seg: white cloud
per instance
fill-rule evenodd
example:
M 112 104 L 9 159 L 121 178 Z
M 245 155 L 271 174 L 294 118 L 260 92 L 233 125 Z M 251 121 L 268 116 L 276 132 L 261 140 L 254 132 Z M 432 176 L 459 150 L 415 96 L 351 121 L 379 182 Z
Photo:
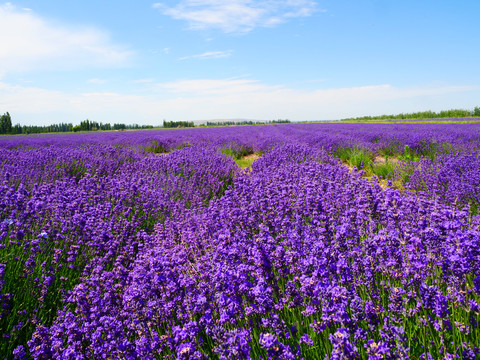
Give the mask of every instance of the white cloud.
M 436 111 L 451 108 L 472 108 L 477 105 L 480 94 L 480 86 L 431 86 L 400 88 L 389 85 L 379 85 L 350 88 L 307 90 L 295 89 L 279 85 L 268 85 L 251 79 L 239 78 L 229 79 L 207 79 L 185 80 L 156 84 L 156 90 L 147 95 L 130 95 L 110 92 L 74 93 L 67 93 L 26 86 L 15 86 L 0 82 L 0 109 L 11 112 L 14 123 L 31 124 L 48 124 L 57 122 L 78 122 L 86 118 L 103 122 L 117 122 L 147 124 L 160 124 L 160 119 L 179 120 L 191 120 L 225 118 L 275 119 L 280 118 L 288 118 L 292 120 L 315 120 L 338 119 L 352 116 L 371 115 L 417 111 L 430 109 Z
M 86 82 L 90 83 L 95 84 L 104 84 L 108 81 L 107 80 L 95 78 L 91 79 L 90 79 Z
M 153 7 L 159 9 L 163 14 L 178 20 L 184 20 L 188 22 L 191 29 L 203 29 L 212 28 L 219 29 L 227 33 L 243 33 L 248 32 L 257 27 L 271 27 L 287 21 L 289 19 L 297 17 L 308 17 L 318 10 L 316 2 L 312 0 L 259 0 L 255 1 L 251 0 L 181 0 L 176 6 L 170 7 L 162 3 L 154 3 Z
M 5 72 L 52 69 L 76 69 L 82 67 L 102 67 L 123 66 L 127 65 L 132 53 L 124 48 L 114 45 L 106 32 L 92 27 L 77 27 L 70 25 L 58 25 L 37 15 L 32 11 L 17 10 L 12 4 L 0 5 L 0 68 Z
M 199 97 L 212 96 L 224 96 L 229 94 L 242 95 L 254 94 L 260 92 L 273 92 L 283 88 L 279 86 L 270 86 L 262 84 L 256 80 L 246 79 L 238 79 L 222 79 L 221 80 L 213 79 L 180 80 L 166 83 L 158 84 L 158 88 L 167 90 L 169 92 L 177 94 L 181 94 L 181 96 Z
M 214 59 L 230 57 L 232 55 L 233 51 L 234 50 L 228 50 L 226 51 L 211 51 L 205 52 L 201 54 L 192 55 L 179 58 L 179 60 L 194 59 Z

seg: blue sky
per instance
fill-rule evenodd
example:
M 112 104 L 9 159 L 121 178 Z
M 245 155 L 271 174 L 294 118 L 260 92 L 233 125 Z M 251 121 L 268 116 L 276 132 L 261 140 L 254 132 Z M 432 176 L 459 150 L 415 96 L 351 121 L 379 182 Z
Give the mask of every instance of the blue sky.
M 24 0 L 0 3 L 0 113 L 10 111 L 14 123 L 29 124 L 78 123 L 86 118 L 105 123 L 161 124 L 162 120 L 191 120 L 240 118 L 257 119 L 325 120 L 356 116 L 371 115 L 480 106 L 479 25 L 480 1 L 340 0 L 171 0 L 167 1 L 95 0 Z

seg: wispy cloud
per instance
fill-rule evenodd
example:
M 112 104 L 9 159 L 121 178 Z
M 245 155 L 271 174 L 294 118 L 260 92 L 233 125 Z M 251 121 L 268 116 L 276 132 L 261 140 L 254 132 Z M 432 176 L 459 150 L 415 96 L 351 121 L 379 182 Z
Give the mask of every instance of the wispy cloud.
M 232 55 L 233 51 L 234 50 L 228 50 L 226 51 L 210 51 L 199 54 L 188 56 L 182 57 L 178 59 L 180 60 L 193 59 L 214 59 L 230 57 Z
M 33 11 L 24 11 L 8 3 L 0 6 L 0 69 L 6 72 L 65 68 L 74 69 L 85 67 L 115 67 L 127 65 L 133 53 L 120 46 L 113 44 L 106 32 L 92 27 L 76 27 L 68 24 L 62 25 L 54 24 L 38 15 Z
M 229 79 L 207 79 L 181 80 L 158 84 L 158 89 L 164 89 L 170 92 L 187 96 L 203 97 L 208 96 L 223 96 L 231 94 L 239 95 L 242 94 L 254 94 L 260 92 L 272 92 L 283 88 L 280 86 L 271 86 L 263 84 L 258 81 L 250 79 L 244 79 L 233 78 Z
M 205 79 L 185 80 L 156 84 L 157 91 L 149 94 L 135 95 L 111 92 L 68 93 L 34 87 L 11 85 L 0 81 L 0 109 L 8 109 L 15 123 L 34 124 L 68 121 L 77 122 L 86 118 L 104 122 L 116 121 L 130 123 L 133 119 L 140 124 L 158 124 L 158 119 L 181 120 L 190 120 L 224 118 L 239 118 L 262 119 L 288 118 L 292 120 L 320 120 L 344 118 L 354 116 L 417 111 L 429 109 L 436 111 L 444 109 L 446 103 L 455 108 L 472 108 L 476 106 L 480 91 L 480 86 L 451 85 L 447 86 L 429 86 L 400 88 L 388 84 L 347 88 L 336 88 L 316 90 L 294 89 L 286 86 L 265 84 L 259 81 L 243 78 L 231 78 L 229 79 Z
M 90 79 L 86 82 L 90 83 L 95 84 L 104 84 L 108 81 L 107 80 L 95 78 L 91 79 Z
M 299 17 L 307 17 L 312 15 L 316 11 L 325 11 L 318 8 L 316 2 L 312 0 L 260 0 L 256 1 L 248 0 L 181 0 L 176 6 L 170 7 L 162 3 L 154 3 L 153 7 L 159 9 L 163 14 L 178 20 L 184 20 L 188 22 L 191 29 L 205 29 L 210 28 L 219 29 L 227 33 L 245 33 L 250 31 L 257 27 L 272 27 L 285 22 L 289 19 Z

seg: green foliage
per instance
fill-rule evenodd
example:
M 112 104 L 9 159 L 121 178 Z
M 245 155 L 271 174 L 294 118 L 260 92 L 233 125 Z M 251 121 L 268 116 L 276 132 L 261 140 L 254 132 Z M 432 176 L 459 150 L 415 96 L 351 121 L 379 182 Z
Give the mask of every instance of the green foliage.
M 333 155 L 341 160 L 343 161 L 341 162 L 348 162 L 350 156 L 351 148 L 345 147 L 344 148 L 340 148 L 336 149 Z
M 367 173 L 371 172 L 373 166 L 374 158 L 373 154 L 367 149 L 355 147 L 347 147 L 339 148 L 335 151 L 333 155 L 338 158 L 352 166 L 358 169 L 362 169 L 367 171 Z
M 193 121 L 187 122 L 189 121 L 163 121 L 163 127 L 166 128 L 178 128 L 191 127 L 195 127 L 194 123 Z
M 392 142 L 392 143 L 379 149 L 378 152 L 382 155 L 386 157 L 394 157 L 399 155 L 402 154 L 402 145 L 398 142 Z
M 401 159 L 409 162 L 414 161 L 418 161 L 419 159 L 417 155 L 412 151 L 409 145 L 405 145 L 404 148 L 403 154 L 401 155 Z
M 113 130 L 126 130 L 126 128 L 127 128 L 125 124 L 116 124 L 116 122 L 113 126 Z
M 255 125 L 276 124 L 285 124 L 290 123 L 290 120 L 286 119 L 277 119 L 279 120 L 263 121 L 254 121 L 250 120 L 236 121 L 224 121 L 218 122 L 220 121 L 212 122 L 208 122 L 207 121 L 206 126 L 212 127 L 217 126 L 230 126 L 251 125 Z
M 17 124 L 12 127 L 11 117 L 8 112 L 0 117 L 0 134 L 27 134 L 50 133 L 64 132 L 95 131 L 121 130 L 132 129 L 152 129 L 153 125 L 141 125 L 135 124 L 131 125 L 121 124 L 114 124 L 113 126 L 108 123 L 104 124 L 93 121 L 87 119 L 83 121 L 78 125 L 75 126 L 71 123 L 66 123 L 54 124 L 46 126 L 30 125 L 31 126 Z
M 106 124 L 98 123 L 97 122 L 86 119 L 72 129 L 74 132 L 81 131 L 90 131 L 107 130 L 111 130 L 112 128 L 110 124 Z M 121 124 L 124 126 L 126 125 Z M 114 128 L 116 124 L 115 123 Z
M 359 122 L 375 120 L 403 120 L 424 119 L 457 118 L 462 118 L 475 116 L 480 116 L 480 107 L 476 106 L 473 110 L 457 109 L 445 110 L 438 112 L 439 113 L 430 110 L 421 112 L 405 113 L 387 115 L 373 116 L 367 116 L 352 118 L 347 118 L 341 120 L 343 121 L 355 121 Z
M 400 168 L 398 169 L 398 173 L 402 184 L 406 184 L 406 183 L 410 182 L 410 179 L 416 167 L 415 162 L 413 161 L 407 161 L 400 164 Z
M 188 142 L 184 142 L 174 147 L 173 150 L 179 150 L 187 147 L 191 147 L 192 145 L 192 144 Z
M 397 167 L 395 163 L 391 162 L 389 162 L 387 158 L 385 163 L 380 163 L 374 164 L 373 169 L 373 173 L 379 177 L 379 178 L 392 180 L 396 177 L 396 173 Z
M 13 294 L 10 303 L 12 307 L 0 319 L 0 329 L 7 334 L 15 331 L 16 337 L 0 341 L 0 354 L 11 354 L 14 348 L 20 344 L 25 344 L 30 339 L 35 326 L 30 321 L 33 313 L 39 324 L 50 326 L 56 316 L 56 309 L 60 309 L 63 303 L 62 295 L 73 288 L 81 275 L 80 269 L 84 268 L 87 260 L 87 256 L 77 256 L 75 262 L 71 263 L 72 267 L 62 266 L 61 261 L 65 262 L 64 256 L 57 258 L 58 253 L 52 248 L 52 240 L 56 249 L 64 247 L 81 255 L 85 250 L 73 244 L 41 237 L 37 239 L 16 239 L 14 234 L 9 234 L 4 241 L 6 247 L 0 249 L 0 263 L 6 263 L 2 292 L 6 294 Z M 38 243 L 27 250 L 29 245 L 24 246 L 27 242 Z M 35 262 L 31 262 L 33 252 L 35 252 Z M 34 230 L 38 232 L 42 231 L 41 227 Z M 50 281 L 50 286 L 46 285 Z
M 227 147 L 226 147 L 219 150 L 221 153 L 226 155 L 230 157 L 235 160 L 238 160 L 245 156 L 252 154 L 253 154 L 253 150 L 251 147 L 239 146 L 235 147 L 231 146 Z
M 404 148 L 399 157 L 401 160 L 410 161 L 418 161 L 420 157 L 424 157 L 429 158 L 433 160 L 440 154 L 453 154 L 456 150 L 452 145 L 448 143 L 439 143 L 428 141 L 424 141 L 417 144 L 412 148 L 408 145 L 405 145 Z
M 251 167 L 254 161 L 255 161 L 259 158 L 255 156 L 247 157 L 249 156 L 238 159 L 236 159 L 235 162 L 241 169 L 245 169 Z
M 6 113 L 0 117 L 0 134 L 8 134 L 12 133 L 12 126 L 11 117 L 9 113 L 8 112 Z
M 30 134 L 45 133 L 68 132 L 74 131 L 74 126 L 70 122 L 69 124 L 65 123 L 61 123 L 59 124 L 55 124 L 47 126 L 25 126 L 27 125 L 22 126 L 18 124 L 14 126 L 14 134 Z
M 88 172 L 88 168 L 83 162 L 75 160 L 65 162 L 58 165 L 59 169 L 63 170 L 64 174 L 63 176 L 67 175 L 67 176 L 71 178 L 75 178 L 77 182 L 78 181 Z
M 169 148 L 168 146 L 158 142 L 157 140 L 152 140 L 150 146 L 140 146 L 143 150 L 157 154 L 166 153 L 170 152 L 173 150 L 179 150 L 183 148 L 191 146 L 191 144 L 187 142 L 182 143 L 172 148 Z
M 73 126 L 72 123 L 66 123 L 54 124 L 46 126 L 32 125 L 23 125 L 17 124 L 12 127 L 12 121 L 9 113 L 8 112 L 0 117 L 0 134 L 7 134 L 11 135 L 20 134 L 26 134 L 24 135 L 33 134 L 53 133 L 62 132 L 95 131 L 122 130 L 150 129 L 154 129 L 152 125 L 141 125 L 135 124 L 131 125 L 119 124 L 112 124 L 114 125 L 100 123 L 86 119 L 78 125 Z
M 470 204 L 470 214 L 471 212 L 472 216 L 475 216 L 479 215 L 479 208 L 480 204 L 478 202 L 472 201 Z
M 221 153 L 226 155 L 232 158 L 233 159 L 238 159 L 238 158 L 235 153 L 234 149 L 233 149 L 230 147 L 222 149 L 220 149 L 220 151 Z
M 421 143 L 417 152 L 418 154 L 419 155 L 430 158 L 430 159 L 434 160 L 437 155 L 442 154 L 450 154 L 455 152 L 454 148 L 451 144 L 447 143 L 426 142 L 426 141 L 422 143 Z
M 269 121 L 266 123 L 277 124 L 281 124 L 290 123 L 290 120 L 286 119 L 280 119 L 276 120 Z
M 160 142 L 159 144 L 157 140 L 153 140 L 151 146 L 142 146 L 140 147 L 146 151 L 151 152 L 152 152 L 156 154 L 163 153 L 167 152 L 167 148 L 162 144 Z

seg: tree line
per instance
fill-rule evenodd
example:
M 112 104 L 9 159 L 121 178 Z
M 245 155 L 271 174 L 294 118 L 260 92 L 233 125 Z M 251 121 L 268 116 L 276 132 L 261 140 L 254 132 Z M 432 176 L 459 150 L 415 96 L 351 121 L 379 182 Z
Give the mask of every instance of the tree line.
M 428 111 L 408 113 L 402 113 L 394 115 L 367 116 L 352 118 L 341 119 L 343 121 L 357 121 L 380 120 L 402 120 L 425 119 L 448 118 L 459 118 L 476 117 L 480 117 L 480 107 L 476 106 L 473 110 L 457 109 L 445 110 L 438 112 Z
M 166 128 L 176 128 L 191 127 L 195 127 L 194 122 L 192 121 L 165 121 L 164 119 L 163 123 L 163 127 Z
M 205 126 L 225 126 L 246 125 L 254 125 L 275 124 L 281 124 L 290 123 L 290 120 L 286 119 L 277 119 L 279 120 L 261 121 L 254 121 L 250 120 L 238 121 L 233 121 L 211 122 L 207 122 Z
M 198 126 L 226 126 L 247 125 L 251 125 L 274 124 L 279 124 L 290 123 L 290 120 L 286 119 L 277 119 L 279 120 L 261 121 L 244 120 L 242 121 L 208 121 L 204 124 Z M 194 121 L 167 121 L 163 120 L 163 128 L 176 128 L 195 127 Z
M 87 119 L 83 121 L 78 125 L 74 125 L 71 123 L 66 123 L 54 124 L 46 126 L 36 125 L 23 125 L 17 124 L 12 126 L 12 120 L 10 115 L 7 111 L 4 115 L 0 116 L 0 134 L 31 134 L 46 133 L 69 132 L 109 131 L 110 130 L 126 130 L 149 129 L 155 128 L 151 125 L 137 125 L 139 124 L 128 125 L 120 123 L 114 123 L 114 124 L 98 122 Z M 290 123 L 289 119 L 280 119 L 263 122 L 247 120 L 237 122 L 233 121 L 215 122 L 207 122 L 206 126 L 256 125 L 261 124 L 275 124 Z M 195 127 L 194 121 L 167 121 L 163 120 L 163 128 L 176 128 Z
M 63 132 L 96 131 L 119 130 L 153 129 L 153 125 L 137 125 L 139 124 L 128 125 L 120 123 L 116 123 L 112 125 L 108 123 L 104 124 L 86 119 L 79 124 L 74 126 L 72 123 L 66 123 L 54 124 L 46 126 L 30 125 L 23 125 L 17 124 L 12 126 L 11 116 L 7 111 L 4 115 L 0 116 L 0 134 L 29 134 L 48 133 Z
M 81 131 L 97 131 L 101 130 L 105 131 L 112 130 L 128 130 L 147 129 L 151 129 L 154 127 L 151 125 L 137 125 L 139 124 L 128 125 L 120 123 L 116 123 L 112 125 L 109 123 L 104 124 L 100 122 L 91 121 L 87 119 L 83 121 L 78 125 L 73 127 L 72 131 L 76 132 Z

